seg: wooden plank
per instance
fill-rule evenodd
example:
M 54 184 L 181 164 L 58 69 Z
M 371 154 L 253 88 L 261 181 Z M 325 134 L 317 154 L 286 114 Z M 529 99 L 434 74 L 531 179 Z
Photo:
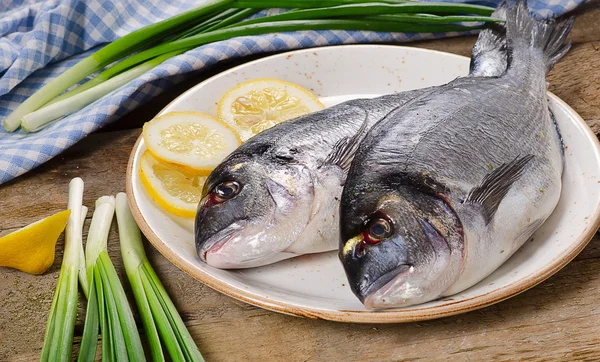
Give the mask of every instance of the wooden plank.
M 597 302 L 600 296 L 600 239 L 598 235 L 577 258 L 562 271 L 533 289 L 502 303 L 468 314 L 432 321 L 399 325 L 353 325 L 285 316 L 244 304 L 214 291 L 180 271 L 151 247 L 147 247 L 151 261 L 182 314 L 201 350 L 209 361 L 270 360 L 278 361 L 341 360 L 355 361 L 444 360 L 514 360 L 515 356 L 532 361 L 557 360 L 600 360 L 600 310 Z M 67 201 L 67 185 L 72 177 L 81 176 L 86 182 L 84 201 L 90 207 L 99 196 L 123 191 L 126 166 L 129 153 L 139 133 L 139 129 L 116 131 L 116 126 L 106 132 L 91 135 L 61 156 L 27 175 L 0 187 L 0 236 L 65 208 Z M 58 274 L 63 242 L 62 236 L 57 246 L 56 262 L 44 276 L 33 276 L 0 267 L 0 361 L 29 361 L 37 359 L 43 342 L 44 328 Z M 573 106 L 596 131 L 600 131 L 600 70 L 598 66 L 600 43 L 600 3 L 587 5 L 589 11 L 581 14 L 572 35 L 573 49 L 549 76 L 550 90 Z M 474 38 L 470 37 L 418 43 L 417 46 L 468 55 Z M 154 102 L 119 121 L 122 127 L 138 127 L 160 108 L 160 103 Z M 123 271 L 114 224 L 109 239 L 109 252 L 120 275 Z M 182 87 L 176 92 L 160 99 L 166 103 L 186 88 Z M 78 317 L 76 336 L 82 335 L 82 319 Z
M 600 57 L 600 41 L 595 41 L 582 44 L 574 44 L 572 50 L 565 56 L 564 61 L 558 63 L 549 75 L 548 80 L 550 84 L 549 90 L 562 99 L 578 112 L 581 117 L 585 120 L 595 133 L 600 133 L 600 64 L 598 60 Z

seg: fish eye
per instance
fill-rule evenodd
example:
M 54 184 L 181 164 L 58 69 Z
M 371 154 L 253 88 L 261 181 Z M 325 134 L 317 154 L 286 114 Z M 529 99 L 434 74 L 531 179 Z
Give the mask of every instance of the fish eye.
M 393 231 L 393 227 L 391 222 L 387 219 L 382 217 L 378 217 L 368 221 L 366 228 L 363 234 L 364 235 L 364 239 L 367 244 L 375 244 L 380 242 L 388 238 L 392 235 Z
M 216 203 L 220 203 L 230 199 L 235 196 L 241 191 L 241 187 L 239 183 L 235 181 L 226 181 L 221 183 L 215 187 L 212 193 L 213 198 Z

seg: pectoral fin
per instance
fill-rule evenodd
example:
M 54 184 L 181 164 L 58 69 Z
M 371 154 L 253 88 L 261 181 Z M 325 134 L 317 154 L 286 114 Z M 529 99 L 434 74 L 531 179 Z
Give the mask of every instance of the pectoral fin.
M 337 165 L 346 172 L 348 171 L 360 144 L 367 134 L 368 128 L 368 123 L 369 115 L 367 114 L 361 126 L 355 135 L 351 137 L 345 137 L 339 140 L 334 147 L 331 152 L 324 161 L 322 165 L 331 164 Z
M 524 156 L 517 156 L 514 160 L 507 164 L 503 164 L 492 171 L 483 179 L 481 183 L 470 191 L 464 203 L 471 203 L 483 205 L 484 217 L 487 225 L 492 220 L 501 202 L 508 192 L 513 183 L 517 181 L 522 175 L 527 164 L 533 159 L 534 155 L 528 155 Z

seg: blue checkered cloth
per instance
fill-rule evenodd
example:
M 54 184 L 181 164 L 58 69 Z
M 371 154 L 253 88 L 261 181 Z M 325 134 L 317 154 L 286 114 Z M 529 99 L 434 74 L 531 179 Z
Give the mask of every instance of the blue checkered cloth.
M 36 90 L 103 45 L 142 27 L 162 20 L 198 5 L 199 0 L 176 0 L 162 1 L 140 0 L 12 0 L 0 2 L 0 121 Z M 36 133 L 28 134 L 22 132 L 8 133 L 0 126 L 0 185 L 44 163 L 96 130 L 116 120 L 178 82 L 187 73 L 205 68 L 223 60 L 261 53 L 338 44 L 402 42 L 459 35 L 455 33 L 439 34 L 413 34 L 352 31 L 305 31 L 258 36 L 242 37 L 201 46 L 169 60 L 78 112 L 67 117 Z M 529 7 L 544 16 L 559 16 L 588 0 L 529 0 Z M 501 0 L 483 0 L 479 4 L 496 6 Z

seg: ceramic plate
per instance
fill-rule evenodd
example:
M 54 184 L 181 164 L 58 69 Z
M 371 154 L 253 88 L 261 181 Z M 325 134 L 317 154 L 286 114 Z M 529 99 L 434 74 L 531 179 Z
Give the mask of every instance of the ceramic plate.
M 429 319 L 461 313 L 483 307 L 506 299 L 536 285 L 561 269 L 581 251 L 598 229 L 600 217 L 600 153 L 597 139 L 585 123 L 570 107 L 550 93 L 550 102 L 566 144 L 566 162 L 561 199 L 554 213 L 535 234 L 532 242 L 528 242 L 494 273 L 470 289 L 451 297 L 401 309 L 377 311 L 367 311 L 347 286 L 344 272 L 335 252 L 307 255 L 262 267 L 236 271 L 215 269 L 201 262 L 195 252 L 192 222 L 168 216 L 146 193 L 138 176 L 139 160 L 146 147 L 141 137 L 132 152 L 127 175 L 127 190 L 133 213 L 144 234 L 163 255 L 180 268 L 207 285 L 234 298 L 271 310 L 294 315 L 348 322 L 375 323 L 391 323 Z M 251 62 L 226 71 L 199 84 L 177 98 L 160 112 L 192 110 L 215 115 L 217 101 L 227 90 L 241 82 L 260 77 L 273 77 L 296 83 L 311 90 L 328 106 L 359 97 L 371 97 L 445 83 L 468 73 L 469 59 L 461 56 L 409 47 L 370 45 L 354 45 L 301 50 L 272 56 Z

